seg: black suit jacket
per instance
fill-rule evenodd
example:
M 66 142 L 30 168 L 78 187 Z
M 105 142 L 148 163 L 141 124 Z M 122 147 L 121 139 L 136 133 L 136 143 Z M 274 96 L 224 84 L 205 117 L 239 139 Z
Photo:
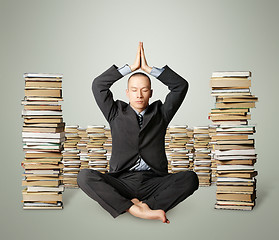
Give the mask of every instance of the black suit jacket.
M 168 163 L 165 151 L 165 136 L 168 125 L 182 103 L 186 95 L 188 88 L 188 82 L 166 65 L 164 66 L 165 70 L 159 75 L 157 79 L 167 86 L 170 91 L 167 95 L 164 103 L 158 100 L 149 105 L 148 109 L 143 116 L 143 121 L 142 128 L 139 127 L 136 113 L 129 104 L 123 101 L 113 99 L 113 95 L 110 89 L 113 83 L 122 78 L 123 76 L 117 69 L 117 65 L 113 65 L 93 80 L 92 85 L 93 94 L 98 105 L 109 124 L 111 129 L 112 139 L 112 153 L 110 161 L 109 174 L 116 176 L 134 165 L 140 155 L 153 171 L 162 176 L 168 175 Z

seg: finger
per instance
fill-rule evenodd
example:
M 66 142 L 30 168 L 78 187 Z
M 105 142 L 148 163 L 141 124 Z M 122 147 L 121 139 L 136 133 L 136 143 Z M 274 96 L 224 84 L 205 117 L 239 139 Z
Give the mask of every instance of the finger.
M 144 63 L 146 63 L 146 60 L 145 55 L 142 47 L 141 49 L 141 57 Z

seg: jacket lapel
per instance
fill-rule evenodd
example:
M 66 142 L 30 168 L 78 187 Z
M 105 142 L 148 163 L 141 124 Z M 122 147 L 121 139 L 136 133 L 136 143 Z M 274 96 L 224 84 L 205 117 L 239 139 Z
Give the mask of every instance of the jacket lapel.
M 153 106 L 149 106 L 147 110 L 143 116 L 143 120 L 142 127 L 140 130 L 140 131 L 144 131 L 143 130 L 147 125 L 148 123 L 151 119 L 154 114 L 154 111 L 152 111 Z
M 126 109 L 127 113 L 127 116 L 131 119 L 133 124 L 131 125 L 134 127 L 140 132 L 142 132 L 147 125 L 148 123 L 151 119 L 154 114 L 154 105 L 150 104 L 148 108 L 143 116 L 143 121 L 141 130 L 138 123 L 137 115 L 133 108 L 128 104 Z

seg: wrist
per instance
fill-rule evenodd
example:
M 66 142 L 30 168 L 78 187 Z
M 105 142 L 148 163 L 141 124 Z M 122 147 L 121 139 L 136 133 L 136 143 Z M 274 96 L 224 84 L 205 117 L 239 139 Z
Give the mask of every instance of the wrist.
M 149 74 L 150 74 L 150 73 L 152 69 L 151 67 L 147 66 L 143 69 L 143 70 Z
M 130 68 L 132 72 L 138 69 L 133 65 L 129 65 Z

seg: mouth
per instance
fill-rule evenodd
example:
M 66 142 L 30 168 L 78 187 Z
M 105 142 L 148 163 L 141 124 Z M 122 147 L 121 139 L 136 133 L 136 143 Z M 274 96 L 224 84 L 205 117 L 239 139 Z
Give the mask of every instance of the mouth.
M 143 101 L 136 101 L 136 103 L 143 103 Z

